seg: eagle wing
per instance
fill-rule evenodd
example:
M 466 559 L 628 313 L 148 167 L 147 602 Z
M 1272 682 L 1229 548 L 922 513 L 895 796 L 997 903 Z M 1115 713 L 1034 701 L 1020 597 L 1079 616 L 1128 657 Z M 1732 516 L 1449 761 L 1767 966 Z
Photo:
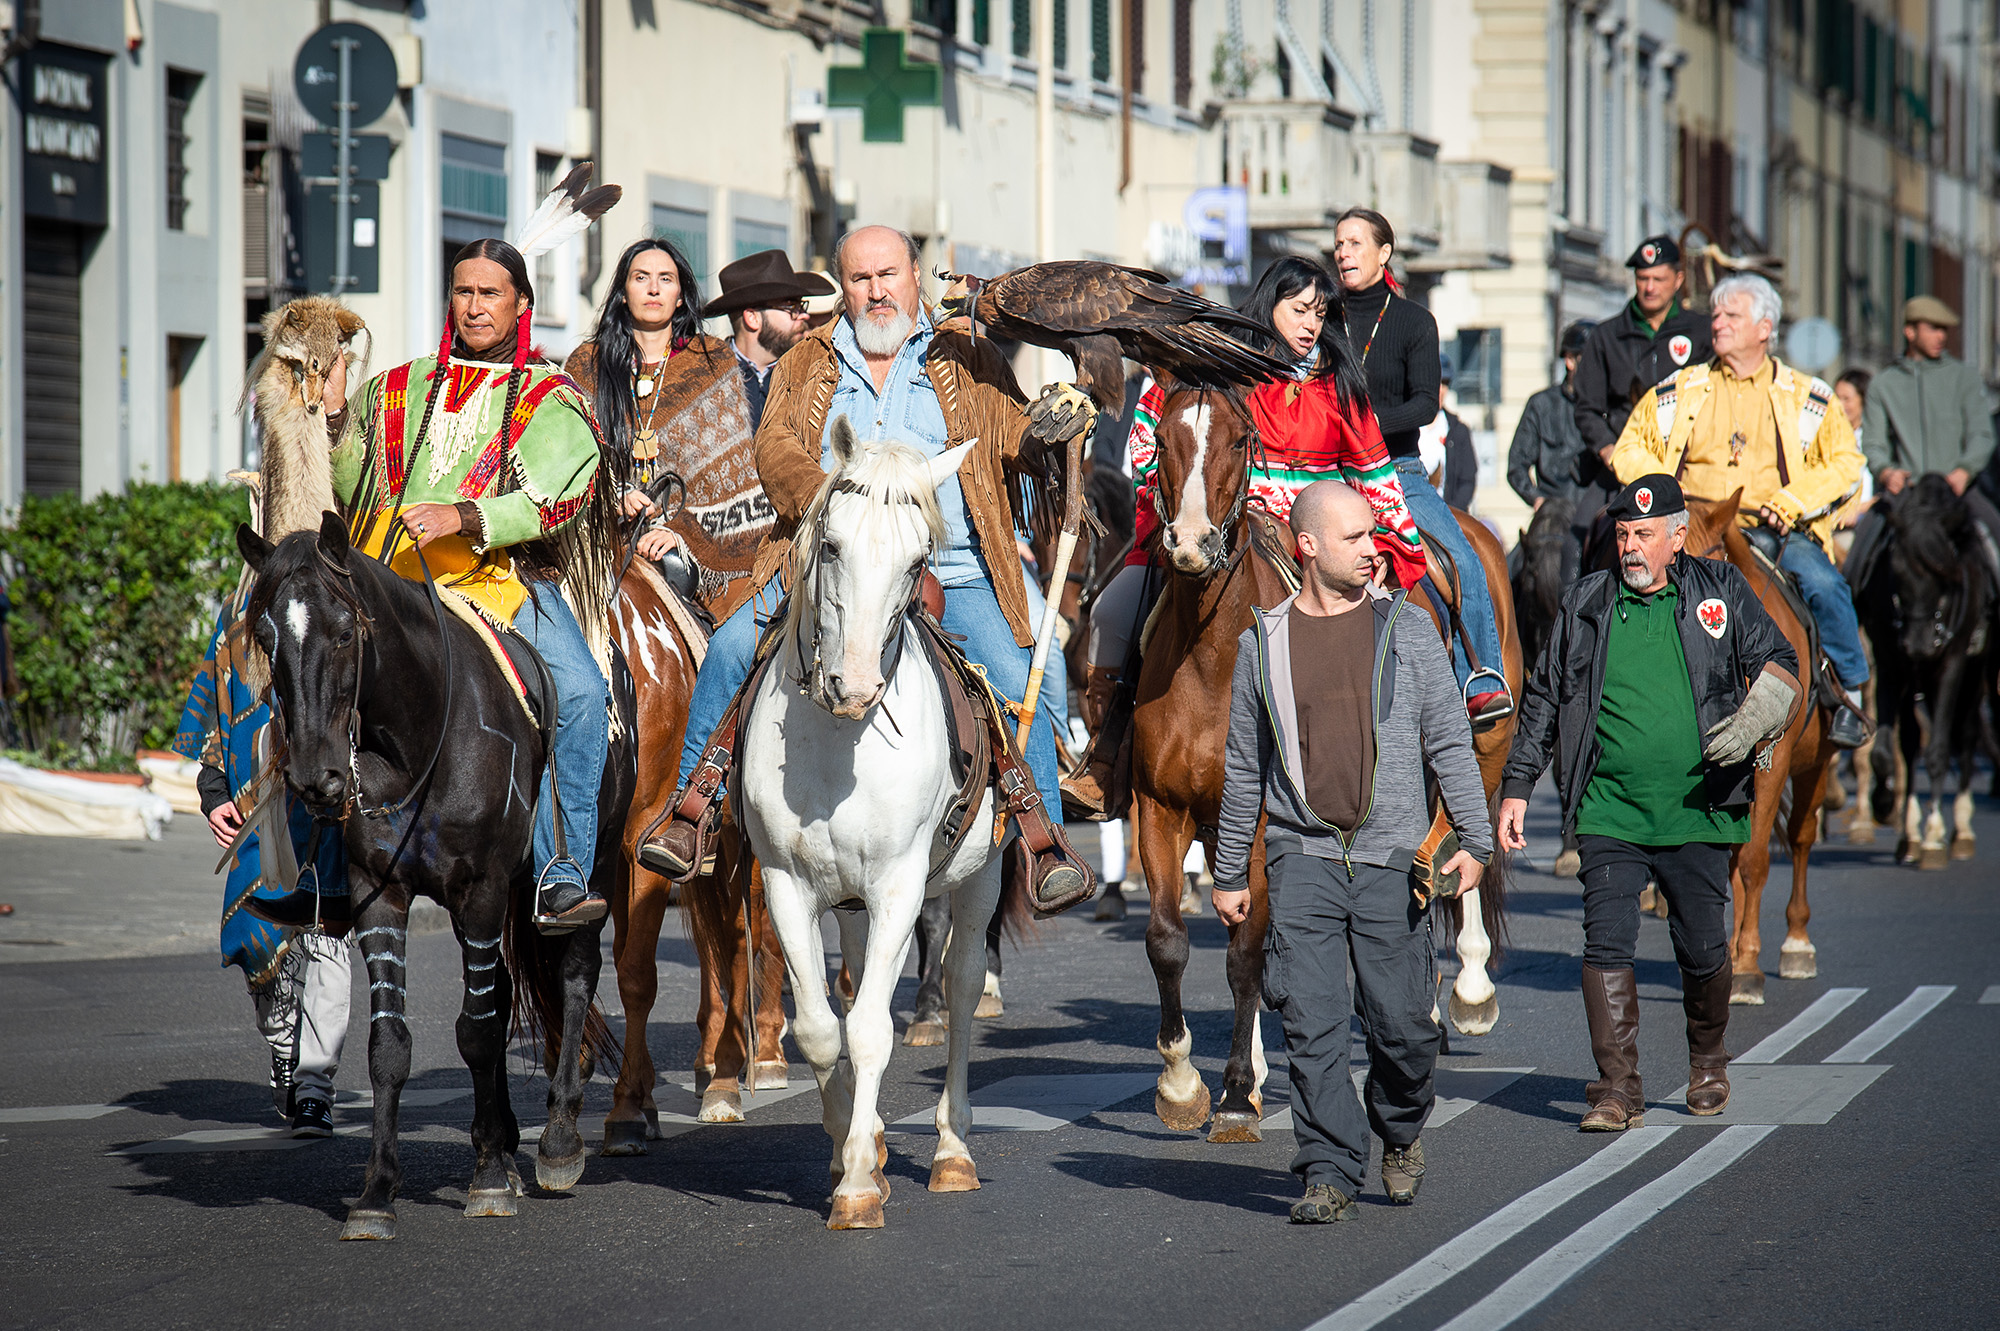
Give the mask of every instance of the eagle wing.
M 1257 321 L 1184 288 L 1169 285 L 1160 273 L 1102 262 L 1081 260 L 1034 264 L 991 280 L 980 294 L 979 317 L 997 334 L 1063 351 L 1080 338 L 1115 337 L 1125 355 L 1151 369 L 1163 370 L 1192 385 L 1220 387 L 1284 377 L 1290 372 L 1286 363 L 1231 336 L 1231 330 L 1269 336 Z

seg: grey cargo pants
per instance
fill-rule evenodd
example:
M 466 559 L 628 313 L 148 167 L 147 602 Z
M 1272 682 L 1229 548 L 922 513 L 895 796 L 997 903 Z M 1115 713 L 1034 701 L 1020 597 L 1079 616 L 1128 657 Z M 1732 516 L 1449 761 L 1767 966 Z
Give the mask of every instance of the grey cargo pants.
M 1433 1019 L 1435 959 L 1425 917 L 1414 901 L 1407 872 L 1357 864 L 1350 870 L 1340 862 L 1293 852 L 1280 854 L 1269 863 L 1271 922 L 1265 945 L 1264 1000 L 1282 1019 L 1287 1042 L 1297 1151 L 1291 1167 L 1308 1185 L 1325 1182 L 1356 1198 L 1367 1175 L 1371 1130 L 1388 1144 L 1404 1148 L 1417 1139 L 1435 1103 L 1433 1075 L 1441 1034 Z M 1347 976 L 1351 961 L 1367 1036 L 1369 1070 L 1362 1097 L 1357 1097 L 1350 1074 L 1350 1019 L 1357 1009 Z

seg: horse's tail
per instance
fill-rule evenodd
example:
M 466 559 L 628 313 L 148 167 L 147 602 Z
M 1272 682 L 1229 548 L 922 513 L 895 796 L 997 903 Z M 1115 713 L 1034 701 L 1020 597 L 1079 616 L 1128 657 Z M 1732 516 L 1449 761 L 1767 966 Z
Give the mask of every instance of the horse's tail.
M 1511 853 L 1499 844 L 1497 835 L 1499 795 L 1496 791 L 1489 801 L 1490 826 L 1496 829 L 1493 852 L 1479 883 L 1482 924 L 1490 940 L 1492 950 L 1488 963 L 1490 967 L 1497 967 L 1503 956 L 1507 942 L 1506 912 L 1511 872 Z
M 552 1046 L 559 1048 L 563 1031 L 564 995 L 563 958 L 567 950 L 568 935 L 544 936 L 533 920 L 533 887 L 517 887 L 511 891 L 512 903 L 504 935 L 503 957 L 512 986 L 512 1029 L 515 1038 L 528 1040 L 546 1051 Z M 581 1057 L 585 1060 L 586 1076 L 595 1064 L 615 1072 L 619 1065 L 621 1048 L 594 997 L 585 1016 Z M 544 1067 L 553 1062 L 553 1054 L 544 1053 Z

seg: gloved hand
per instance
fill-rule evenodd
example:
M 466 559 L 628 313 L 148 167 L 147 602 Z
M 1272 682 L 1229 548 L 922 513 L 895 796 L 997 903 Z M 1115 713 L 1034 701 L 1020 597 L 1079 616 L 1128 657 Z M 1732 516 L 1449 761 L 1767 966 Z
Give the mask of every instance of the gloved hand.
M 1028 409 L 1031 437 L 1051 445 L 1061 445 L 1089 432 L 1096 422 L 1097 409 L 1089 397 L 1071 383 L 1050 384 Z
M 1755 680 L 1737 711 L 1707 731 L 1704 756 L 1709 760 L 1725 766 L 1740 762 L 1749 757 L 1760 743 L 1781 733 L 1790 719 L 1792 704 L 1797 695 L 1795 688 L 1773 673 L 1765 671 Z

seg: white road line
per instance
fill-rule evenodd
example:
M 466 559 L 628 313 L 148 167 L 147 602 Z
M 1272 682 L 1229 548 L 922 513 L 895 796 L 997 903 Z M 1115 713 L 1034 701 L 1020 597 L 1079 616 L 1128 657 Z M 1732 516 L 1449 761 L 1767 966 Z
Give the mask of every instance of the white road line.
M 1586 1223 L 1444 1326 L 1440 1331 L 1497 1331 L 1512 1324 L 1662 1211 L 1743 1156 L 1777 1128 L 1767 1125 L 1728 1127 L 1688 1159 Z
M 1913 1026 L 1955 990 L 1951 985 L 1918 986 L 1906 999 L 1845 1045 L 1822 1061 L 1826 1063 L 1864 1063 Z
M 1983 1005 L 1993 1005 L 2000 1004 L 2000 983 L 1986 987 L 1977 1003 Z
M 69 1105 L 26 1107 L 0 1109 L 0 1123 L 38 1123 L 94 1119 L 132 1106 L 124 1104 L 83 1104 Z
M 1625 1168 L 1679 1130 L 1674 1127 L 1655 1126 L 1629 1130 L 1581 1164 L 1513 1201 L 1346 1306 L 1313 1324 L 1307 1331 L 1366 1331 L 1415 1302 L 1558 1208 Z
M 1827 991 L 1785 1025 L 1761 1041 L 1745 1054 L 1734 1056 L 1730 1061 L 1735 1064 L 1754 1063 L 1765 1064 L 1774 1063 L 1820 1030 L 1868 991 L 1864 988 L 1835 988 Z
M 1440 1068 L 1436 1070 L 1435 1102 L 1425 1129 L 1439 1127 L 1496 1095 L 1521 1077 L 1534 1071 L 1535 1067 L 1478 1067 L 1474 1068 Z M 1260 1128 L 1267 1132 L 1293 1129 L 1294 1120 L 1292 1107 L 1288 1104 L 1261 1119 Z M 1352 1070 L 1352 1080 L 1358 1093 L 1363 1089 L 1368 1069 L 1364 1053 Z

